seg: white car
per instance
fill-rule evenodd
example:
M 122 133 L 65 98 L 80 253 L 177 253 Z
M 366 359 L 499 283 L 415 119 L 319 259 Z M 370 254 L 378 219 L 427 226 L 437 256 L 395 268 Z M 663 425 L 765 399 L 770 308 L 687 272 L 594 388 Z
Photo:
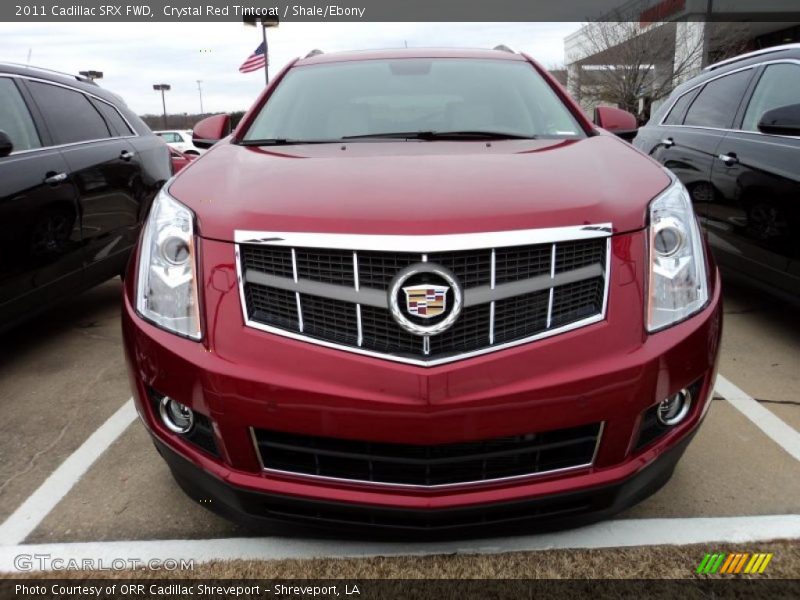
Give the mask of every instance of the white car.
M 163 130 L 153 132 L 164 139 L 167 145 L 183 153 L 199 155 L 206 151 L 195 146 L 192 141 L 192 132 L 184 130 Z

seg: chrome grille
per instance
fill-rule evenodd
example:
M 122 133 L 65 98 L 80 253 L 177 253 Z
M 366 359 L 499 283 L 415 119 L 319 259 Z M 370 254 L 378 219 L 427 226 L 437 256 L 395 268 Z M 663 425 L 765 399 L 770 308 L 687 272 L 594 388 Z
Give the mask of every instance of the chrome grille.
M 394 360 L 424 365 L 438 364 L 555 334 L 601 320 L 605 315 L 608 277 L 610 225 L 449 236 L 360 236 L 352 235 L 237 232 L 237 266 L 245 320 L 249 326 L 299 339 Z M 426 338 L 407 332 L 396 323 L 388 307 L 388 287 L 398 272 L 409 265 L 426 261 L 444 267 L 454 275 L 464 292 L 464 310 L 450 329 Z M 471 240 L 491 243 L 491 247 L 468 247 Z M 409 247 L 420 248 L 419 252 L 404 251 Z M 538 243 L 523 243 L 527 238 Z

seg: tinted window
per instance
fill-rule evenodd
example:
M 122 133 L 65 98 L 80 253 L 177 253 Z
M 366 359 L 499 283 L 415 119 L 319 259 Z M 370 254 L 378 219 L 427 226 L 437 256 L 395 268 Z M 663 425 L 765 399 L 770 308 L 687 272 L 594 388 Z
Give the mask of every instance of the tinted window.
M 440 58 L 349 61 L 292 68 L 280 83 L 245 135 L 245 139 L 285 138 L 299 140 L 333 140 L 348 136 L 401 132 L 432 131 L 487 131 L 529 136 L 581 136 L 584 132 L 547 82 L 526 62 L 509 60 Z
M 712 81 L 706 84 L 689 109 L 684 120 L 684 125 L 691 125 L 720 128 L 728 128 L 732 126 L 735 115 L 752 74 L 752 70 L 748 69 Z
M 25 150 L 41 147 L 41 143 L 29 111 L 14 82 L 8 78 L 0 78 L 0 129 L 8 135 L 12 142 L 14 151 Z
M 156 134 L 163 138 L 166 143 L 176 143 L 181 141 L 175 133 L 169 132 L 162 132 Z
M 133 133 L 119 113 L 113 106 L 102 101 L 94 100 L 93 103 L 105 119 L 112 131 L 115 135 L 124 136 L 132 135 Z
M 697 90 L 693 90 L 679 97 L 668 115 L 664 121 L 665 125 L 681 124 L 683 121 L 683 117 L 687 107 L 691 103 L 695 96 Z
M 757 130 L 757 124 L 763 114 L 771 109 L 794 104 L 800 104 L 800 65 L 787 63 L 769 65 L 763 73 L 752 96 L 743 120 L 742 129 L 753 131 Z
M 106 138 L 110 137 L 110 132 L 104 120 L 85 95 L 81 93 L 57 86 L 34 82 L 28 82 L 31 92 L 37 105 L 43 113 L 48 123 L 48 128 L 53 136 L 56 144 L 64 144 Z

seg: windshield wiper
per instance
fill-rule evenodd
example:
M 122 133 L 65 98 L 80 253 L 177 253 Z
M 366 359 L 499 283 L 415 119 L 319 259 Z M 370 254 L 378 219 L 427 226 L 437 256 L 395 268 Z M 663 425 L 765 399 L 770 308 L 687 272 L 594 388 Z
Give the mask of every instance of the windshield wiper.
M 239 145 L 248 146 L 274 146 L 291 145 L 314 144 L 330 144 L 339 143 L 342 141 L 337 139 L 327 140 L 312 140 L 282 138 L 269 138 L 267 139 L 243 140 L 238 142 Z
M 495 131 L 471 130 L 443 131 L 431 131 L 390 132 L 366 134 L 347 136 L 343 136 L 341 140 L 374 139 L 416 139 L 429 141 L 434 140 L 483 140 L 488 139 L 492 140 L 515 139 L 536 139 L 536 135 L 529 135 Z

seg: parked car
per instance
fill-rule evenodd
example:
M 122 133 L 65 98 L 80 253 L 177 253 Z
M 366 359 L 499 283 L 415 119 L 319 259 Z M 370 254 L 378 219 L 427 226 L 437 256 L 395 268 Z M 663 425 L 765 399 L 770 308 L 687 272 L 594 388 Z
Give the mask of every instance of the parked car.
M 170 158 L 172 169 L 172 173 L 174 174 L 178 172 L 186 166 L 193 160 L 197 158 L 198 155 L 194 154 L 184 153 L 177 150 L 175 148 L 169 147 Z
M 123 272 L 151 201 L 170 174 L 168 151 L 163 141 L 156 137 L 119 97 L 82 78 L 29 67 L 0 63 L 0 331 L 5 329 L 55 303 Z
M 154 133 L 163 139 L 172 148 L 186 154 L 192 154 L 196 156 L 202 154 L 205 150 L 199 147 L 195 146 L 192 140 L 192 131 L 170 130 L 168 131 L 154 131 Z
M 724 276 L 741 279 L 797 302 L 800 297 L 800 244 L 795 237 L 800 223 L 800 43 L 753 52 L 712 65 L 695 78 L 679 86 L 646 126 L 639 130 L 634 145 L 671 169 L 687 186 Z
M 203 505 L 249 525 L 288 519 L 330 526 L 454 532 L 535 522 L 548 528 L 605 517 L 642 499 L 666 482 L 709 407 L 720 340 L 721 310 L 717 268 L 705 249 L 685 186 L 622 139 L 592 124 L 547 71 L 525 55 L 505 51 L 409 49 L 309 56 L 290 63 L 271 83 L 231 135 L 228 115 L 212 115 L 194 128 L 195 143 L 214 147 L 165 186 L 153 206 L 125 285 L 123 317 L 124 342 L 137 410 L 180 486 Z

